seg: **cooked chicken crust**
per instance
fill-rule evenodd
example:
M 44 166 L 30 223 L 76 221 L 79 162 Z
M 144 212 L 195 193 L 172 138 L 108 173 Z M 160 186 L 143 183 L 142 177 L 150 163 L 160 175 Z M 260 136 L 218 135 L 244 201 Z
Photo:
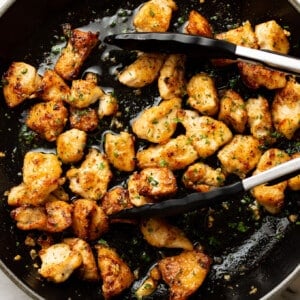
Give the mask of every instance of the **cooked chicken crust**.
M 188 23 L 186 27 L 185 28 L 186 32 L 193 35 L 198 35 L 210 38 L 214 37 L 213 36 L 213 30 L 211 25 L 205 17 L 198 12 L 194 10 L 192 10 L 189 14 Z
M 300 189 L 300 175 L 294 177 L 289 179 L 288 181 L 288 185 L 289 189 L 293 190 L 294 191 L 299 191 Z M 300 157 L 300 153 L 298 152 L 294 154 L 291 156 L 291 160 L 292 159 Z
M 98 115 L 99 119 L 101 119 L 105 116 L 109 116 L 113 115 L 117 112 L 119 107 L 117 98 L 111 93 L 104 93 L 100 98 L 98 109 Z
M 97 127 L 99 123 L 99 120 L 98 115 L 96 109 L 89 107 L 81 109 L 70 107 L 69 111 L 70 113 L 69 119 L 70 123 L 70 127 L 73 128 L 86 132 L 91 132 L 98 128 Z

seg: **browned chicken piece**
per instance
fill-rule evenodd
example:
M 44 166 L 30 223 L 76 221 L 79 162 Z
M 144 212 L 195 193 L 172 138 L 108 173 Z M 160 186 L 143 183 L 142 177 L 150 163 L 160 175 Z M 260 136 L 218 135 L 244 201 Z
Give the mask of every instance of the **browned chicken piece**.
M 93 82 L 87 80 L 81 79 L 76 79 L 78 80 L 73 80 L 72 83 L 70 92 L 70 96 L 64 100 L 71 106 L 80 109 L 88 107 L 93 104 L 101 98 L 104 94 L 103 90 Z
M 55 65 L 54 69 L 60 76 L 66 80 L 71 80 L 75 79 L 78 75 L 80 71 L 82 65 L 93 49 L 97 44 L 99 40 L 98 33 L 87 32 L 79 29 L 75 29 L 71 31 L 71 35 L 68 41 L 67 45 L 63 50 L 58 60 Z
M 176 300 L 182 300 L 186 299 L 195 292 L 201 286 L 207 275 L 210 269 L 211 259 L 205 254 L 199 250 L 195 249 L 196 250 L 187 250 L 178 255 L 164 258 L 158 262 L 158 266 L 164 280 L 170 288 L 170 294 L 169 299 Z
M 265 185 L 261 185 L 254 188 L 250 191 L 258 203 L 264 207 L 267 211 L 273 214 L 279 213 L 284 203 L 284 197 L 285 197 L 284 193 L 287 186 L 287 181 L 283 181 L 283 182 L 270 186 Z M 288 154 L 281 150 L 276 148 L 271 148 L 265 152 L 261 157 L 258 164 L 256 169 L 253 173 L 253 175 L 260 173 L 277 165 L 290 160 L 290 158 Z
M 20 206 L 29 205 L 38 206 L 44 203 L 47 196 L 43 194 L 43 197 L 40 197 L 39 193 L 32 193 L 32 192 L 27 186 L 27 185 L 22 182 L 22 183 L 18 185 L 13 187 L 9 190 L 8 197 L 8 205 L 17 207 Z
M 70 246 L 71 250 L 80 253 L 82 258 L 82 263 L 81 265 L 78 269 L 79 276 L 82 280 L 89 281 L 97 281 L 99 278 L 98 268 L 97 265 L 94 255 L 90 246 L 87 242 L 81 239 L 77 238 L 65 238 L 62 242 Z
M 158 79 L 158 87 L 160 96 L 163 100 L 167 100 L 178 97 L 180 98 L 184 95 L 185 91 L 185 80 L 184 76 L 185 70 L 185 62 L 186 58 L 185 55 L 177 54 L 170 54 L 166 59 L 160 71 Z
M 66 203 L 68 202 L 57 200 L 59 201 L 51 201 L 46 203 L 45 206 L 47 217 L 47 223 L 45 228 L 43 229 L 46 231 L 54 233 L 55 232 L 61 232 L 71 226 L 72 222 L 72 216 L 73 208 L 72 204 Z
M 98 265 L 103 283 L 102 288 L 103 295 L 105 299 L 110 299 L 117 295 L 121 293 L 126 289 L 130 287 L 134 280 L 134 276 L 128 265 L 126 263 L 118 254 L 115 250 L 111 248 L 106 245 L 101 244 L 97 244 L 96 246 L 97 253 Z
M 149 203 L 153 203 L 153 199 L 152 199 L 149 197 L 144 196 L 139 193 L 140 179 L 140 174 L 139 176 L 138 172 L 134 172 L 129 178 L 127 183 L 127 187 L 129 194 L 129 199 L 131 204 L 135 206 L 140 206 Z
M 127 190 L 120 186 L 115 186 L 115 187 L 108 191 L 103 198 L 101 202 L 101 206 L 107 216 L 118 212 L 124 209 L 133 207 L 133 206 L 130 201 L 129 194 L 128 190 Z
M 115 134 L 109 132 L 105 134 L 105 152 L 110 163 L 118 170 L 128 172 L 132 172 L 135 168 L 135 153 L 134 136 L 124 131 L 119 134 Z
M 258 42 L 260 48 L 277 52 L 285 54 L 288 54 L 290 46 L 289 45 L 288 36 L 291 34 L 284 29 L 274 20 L 271 20 L 266 22 L 259 24 L 255 26 L 255 34 L 257 38 Z
M 98 238 L 103 234 L 108 231 L 109 224 L 108 223 L 108 219 L 102 208 L 98 206 L 94 200 L 83 199 L 79 199 L 74 201 L 74 205 L 72 225 L 74 233 L 76 234 L 76 236 L 84 240 L 94 240 Z
M 158 105 L 149 108 L 144 110 L 132 123 L 132 130 L 139 138 L 147 140 L 154 143 L 165 143 L 170 140 L 176 129 L 177 125 L 177 113 L 181 106 L 181 98 L 171 98 L 173 99 L 163 101 Z
M 22 205 L 12 210 L 10 214 L 12 218 L 16 223 L 17 228 L 21 230 L 45 230 L 47 222 L 47 217 L 46 212 L 44 207 L 31 207 L 26 205 Z
M 115 114 L 118 110 L 118 103 L 117 98 L 112 94 L 114 93 L 104 93 L 100 98 L 98 109 L 98 115 L 99 119 L 101 119 L 105 116 L 110 116 Z
M 240 46 L 243 46 L 256 49 L 258 48 L 258 44 L 256 36 L 251 24 L 248 20 L 240 26 L 236 28 L 229 30 L 230 31 L 220 33 L 215 35 L 216 40 L 217 39 L 224 40 Z M 219 66 L 225 66 L 236 62 L 236 61 L 228 59 L 214 59 L 213 61 L 214 65 Z
M 272 104 L 272 117 L 274 126 L 277 131 L 283 135 L 288 139 L 292 139 L 295 133 L 300 127 L 300 84 L 293 79 L 290 79 L 287 83 L 285 87 L 277 92 L 275 96 L 274 100 Z
M 59 186 L 59 187 L 49 194 L 50 195 L 46 198 L 46 202 L 61 200 L 59 201 L 65 201 L 65 202 L 69 201 L 69 195 L 64 189 L 62 186 Z
M 231 173 L 235 174 L 241 178 L 241 179 L 245 178 L 248 173 L 255 168 L 259 161 L 261 157 L 261 153 L 259 140 L 252 136 L 248 135 L 235 135 L 230 143 L 225 146 L 218 152 L 217 156 L 220 161 L 222 165 L 222 169 L 225 174 Z
M 41 266 L 38 270 L 39 274 L 43 277 L 50 281 L 52 281 L 56 283 L 60 283 L 66 281 L 77 268 L 81 266 L 82 262 L 82 258 L 81 254 L 77 251 L 71 250 L 70 246 L 64 243 L 59 243 L 51 246 L 45 249 L 42 249 L 39 253 L 40 258 L 42 262 Z
M 249 98 L 246 103 L 246 109 L 248 117 L 248 126 L 249 124 L 251 134 L 256 138 L 263 144 L 269 145 L 275 142 L 276 140 L 272 135 L 274 131 L 272 122 L 272 118 L 270 108 L 267 99 L 261 96 L 256 97 L 258 98 Z
M 134 17 L 133 24 L 138 32 L 165 32 L 168 30 L 172 16 L 173 11 L 177 11 L 177 4 L 172 0 L 151 0 L 144 3 L 143 5 Z
M 241 77 L 245 85 L 252 89 L 257 89 L 261 87 L 264 87 L 271 90 L 282 88 L 286 85 L 286 74 L 282 72 L 275 70 L 270 69 L 261 65 L 248 63 L 244 62 L 238 62 L 238 66 Z
M 294 191 L 299 191 L 300 189 L 300 175 L 294 177 L 289 179 L 288 182 L 288 188 Z M 291 159 L 298 158 L 300 157 L 300 153 L 298 152 L 294 154 L 291 157 Z
M 206 18 L 195 10 L 192 10 L 189 15 L 187 27 L 186 25 L 185 29 L 188 34 L 204 36 L 205 37 L 212 38 L 213 36 L 213 31 L 212 27 Z
M 193 76 L 190 80 L 187 85 L 187 90 L 188 96 L 187 104 L 202 114 L 212 116 L 216 114 L 218 110 L 219 106 L 219 100 L 217 90 L 214 82 L 212 78 L 208 74 L 204 73 L 200 73 Z
M 186 110 L 181 110 L 178 115 L 180 121 L 186 130 L 186 135 L 190 142 L 196 150 L 200 158 L 206 158 L 212 155 L 221 147 L 229 142 L 232 138 L 232 134 L 230 130 L 224 122 L 216 120 L 208 116 L 200 116 L 196 111 Z
M 188 168 L 184 173 L 182 177 L 182 181 L 186 188 L 195 190 L 199 192 L 205 192 L 209 191 L 213 187 L 217 187 L 222 186 L 226 178 L 221 169 L 221 168 L 214 169 L 205 163 L 199 162 L 188 167 Z
M 27 99 L 34 98 L 37 96 L 37 92 L 39 88 L 41 83 L 41 77 L 37 74 L 37 70 L 32 66 L 26 63 L 22 62 L 13 62 L 3 77 L 3 91 L 4 97 L 6 102 L 9 107 L 15 107 Z
M 91 132 L 95 130 L 98 126 L 99 122 L 99 120 L 96 109 L 88 107 L 89 108 L 79 109 L 70 107 L 70 118 L 69 116 L 70 124 L 71 128 L 73 128 L 86 132 Z
M 227 90 L 222 97 L 220 101 L 220 108 L 219 112 L 218 119 L 234 129 L 237 133 L 243 133 L 245 129 L 247 122 L 247 114 L 246 107 L 245 103 L 243 99 L 238 93 L 233 90 Z
M 62 162 L 66 164 L 69 163 L 74 163 L 79 161 L 83 158 L 84 154 L 84 150 L 86 145 L 87 140 L 87 136 L 86 132 L 79 130 L 74 128 L 66 131 L 59 135 L 56 141 L 57 149 L 57 153 L 58 157 L 62 160 Z
M 190 138 L 184 135 L 180 135 L 173 139 L 162 145 L 152 146 L 146 149 L 137 152 L 137 156 L 138 166 L 142 169 L 150 167 L 167 167 L 172 170 L 182 169 L 186 167 L 195 161 L 198 157 L 197 151 L 196 151 L 191 142 Z
M 184 232 L 177 227 L 168 223 L 164 219 L 154 218 L 149 218 L 141 222 L 140 228 L 144 238 L 150 245 L 155 247 L 162 248 L 179 248 L 187 250 L 193 250 L 193 245 L 185 235 Z
M 64 81 L 55 71 L 49 69 L 47 70 L 46 70 L 42 78 L 41 86 L 40 87 L 38 93 L 39 97 L 45 101 L 67 101 L 70 96 L 70 88 Z
M 160 197 L 169 196 L 177 192 L 177 184 L 176 179 L 173 173 L 169 168 L 165 167 L 156 167 L 154 168 L 146 168 L 141 171 L 137 176 L 138 184 L 138 190 L 139 194 L 148 197 Z
M 76 194 L 80 195 L 81 197 L 93 200 L 98 200 L 102 198 L 106 192 L 109 183 L 112 177 L 112 173 L 107 159 L 105 155 L 104 155 L 94 148 L 91 148 L 89 152 L 79 168 L 72 168 L 66 172 L 66 176 L 70 182 L 69 188 Z
M 129 87 L 136 88 L 141 88 L 154 82 L 158 78 L 160 70 L 164 62 L 165 58 L 165 54 L 149 53 L 142 53 L 133 63 L 128 66 L 119 74 L 118 78 L 121 83 Z
M 30 110 L 26 120 L 26 124 L 29 128 L 38 133 L 41 137 L 50 142 L 54 142 L 62 131 L 63 131 L 68 119 L 68 110 L 64 105 L 62 101 L 49 101 L 47 102 L 38 103 L 32 106 Z

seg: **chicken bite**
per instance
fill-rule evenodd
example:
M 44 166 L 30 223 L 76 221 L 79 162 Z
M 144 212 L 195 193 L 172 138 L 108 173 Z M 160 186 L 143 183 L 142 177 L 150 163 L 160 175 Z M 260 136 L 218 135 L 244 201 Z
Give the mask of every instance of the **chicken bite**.
M 160 97 L 165 100 L 168 100 L 177 97 L 181 98 L 185 92 L 185 80 L 184 76 L 185 68 L 185 56 L 180 54 L 172 54 L 168 55 L 161 69 L 160 68 L 160 73 L 158 79 L 158 86 Z
M 96 281 L 99 279 L 99 275 L 96 261 L 94 255 L 90 246 L 87 242 L 81 239 L 77 238 L 65 238 L 64 240 L 63 238 L 63 243 L 69 245 L 72 251 L 76 251 L 81 254 L 82 259 L 82 263 L 80 267 L 78 269 L 79 276 L 82 280 L 89 281 Z
M 135 61 L 124 69 L 118 76 L 118 80 L 123 84 L 129 87 L 136 88 L 141 88 L 154 82 L 158 78 L 160 70 L 164 62 L 165 58 L 165 54 L 149 53 L 142 53 Z
M 106 192 L 109 183 L 112 177 L 112 172 L 111 172 L 107 158 L 104 155 L 94 148 L 91 148 L 89 152 L 79 168 L 72 168 L 66 172 L 66 176 L 70 182 L 69 188 L 75 193 L 85 198 L 93 200 L 98 200 L 102 198 Z
M 192 10 L 189 14 L 188 23 L 185 29 L 188 34 L 204 36 L 205 37 L 212 38 L 213 36 L 213 31 L 212 27 L 206 18 L 195 10 Z
M 217 90 L 214 82 L 212 78 L 208 74 L 204 73 L 200 73 L 193 76 L 190 80 L 187 85 L 187 90 L 188 96 L 187 104 L 199 112 L 204 115 L 212 116 L 216 114 L 218 110 L 219 106 L 219 100 Z
M 38 271 L 40 275 L 48 280 L 56 283 L 60 283 L 66 281 L 71 275 L 82 263 L 82 258 L 79 252 L 74 250 L 71 250 L 70 246 L 64 243 L 59 243 L 51 246 L 45 249 L 42 249 L 39 253 L 42 263 Z
M 79 161 L 83 158 L 84 154 L 84 150 L 86 145 L 87 139 L 87 134 L 83 131 L 76 129 L 71 129 L 66 131 L 59 135 L 56 142 L 57 146 L 57 154 L 60 159 L 65 163 L 74 163 Z
M 263 144 L 269 145 L 275 142 L 275 139 L 272 134 L 273 134 L 274 130 L 273 126 L 271 113 L 268 101 L 263 96 L 259 96 L 256 98 L 249 98 L 246 103 L 246 109 L 248 117 L 248 126 L 249 124 L 251 134 L 256 138 Z
M 101 277 L 103 282 L 102 285 L 102 289 L 103 295 L 105 299 L 110 299 L 115 296 L 120 294 L 126 289 L 130 287 L 134 280 L 134 276 L 132 272 L 126 263 L 118 254 L 115 250 L 103 244 L 96 244 L 98 266 L 100 270 Z
M 186 135 L 197 152 L 200 158 L 206 158 L 212 155 L 221 147 L 229 142 L 232 138 L 232 134 L 229 128 L 222 122 L 214 119 L 208 116 L 200 116 L 196 111 L 186 110 L 181 110 L 178 114 L 179 120 L 186 129 Z
M 188 167 L 188 168 L 184 173 L 182 177 L 182 181 L 186 188 L 195 190 L 199 192 L 205 192 L 209 191 L 213 187 L 217 187 L 222 186 L 226 178 L 221 169 L 221 168 L 214 169 L 205 163 L 199 162 Z
M 142 233 L 145 240 L 152 246 L 160 248 L 179 248 L 187 250 L 193 250 L 193 245 L 185 235 L 184 232 L 177 227 L 167 223 L 165 220 L 157 218 L 151 218 L 142 221 L 140 227 Z
M 277 184 L 269 186 L 265 185 L 260 185 L 252 189 L 251 192 L 254 197 L 258 203 L 262 205 L 266 210 L 272 214 L 279 213 L 284 203 L 284 192 L 287 186 L 287 181 L 283 181 Z M 291 159 L 288 154 L 281 150 L 276 148 L 271 148 L 265 152 L 261 157 L 257 165 L 256 169 L 253 173 L 253 175 L 258 174 L 273 167 L 287 161 Z
M 222 165 L 222 169 L 225 174 L 230 173 L 236 174 L 238 176 L 242 179 L 245 178 L 248 173 L 255 168 L 259 161 L 261 156 L 261 153 L 259 140 L 252 136 L 248 135 L 235 135 L 230 143 L 225 146 L 218 152 L 217 156 L 220 161 Z
M 168 141 L 174 133 L 176 129 L 177 125 L 177 112 L 181 105 L 181 99 L 177 98 L 175 98 L 168 100 L 164 101 L 157 105 L 144 110 L 132 123 L 132 130 L 139 138 L 147 140 L 154 143 L 164 143 Z
M 99 119 L 101 119 L 105 116 L 110 116 L 115 114 L 118 110 L 118 103 L 117 98 L 112 94 L 114 93 L 104 93 L 100 98 L 98 109 L 98 111 L 97 111 Z
M 211 263 L 211 259 L 205 254 L 199 250 L 195 249 L 196 250 L 184 250 L 181 254 L 174 256 L 164 258 L 158 262 L 158 267 L 162 275 L 163 280 L 166 282 L 169 287 L 170 291 L 170 299 L 187 299 L 191 295 L 201 286 L 207 275 L 209 271 Z
M 191 142 L 190 138 L 184 135 L 180 135 L 173 139 L 169 140 L 166 144 L 154 146 L 151 146 L 148 148 L 137 152 L 137 156 L 138 166 L 143 169 L 150 167 L 161 167 L 165 166 L 172 170 L 182 169 L 186 167 L 195 161 L 198 157 L 197 151 L 194 148 Z
M 36 132 L 44 139 L 50 142 L 54 142 L 63 130 L 67 122 L 68 118 L 68 110 L 64 105 L 62 101 L 49 101 L 47 102 L 38 103 L 32 106 L 28 114 L 26 121 L 26 125 L 31 129 Z
M 63 50 L 55 65 L 54 69 L 60 76 L 66 80 L 71 80 L 77 77 L 84 62 L 98 42 L 99 40 L 98 33 L 87 32 L 79 29 L 75 29 L 71 31 L 71 35 L 66 46 Z
M 284 136 L 288 139 L 292 139 L 295 133 L 300 127 L 300 84 L 293 79 L 290 79 L 287 83 L 285 87 L 277 92 L 274 98 L 272 105 L 272 117 L 275 129 Z
M 300 175 L 294 177 L 289 179 L 288 182 L 288 188 L 294 191 L 299 191 L 300 189 Z M 300 157 L 300 153 L 298 152 L 294 154 L 291 157 L 291 159 L 299 158 Z
M 110 163 L 117 169 L 121 171 L 130 172 L 134 170 L 135 166 L 135 154 L 134 139 L 133 135 L 123 131 L 119 134 L 115 134 L 109 132 L 105 134 L 105 145 L 104 143 L 105 152 Z
M 172 16 L 172 12 L 177 10 L 177 4 L 172 0 L 151 0 L 144 3 L 143 5 L 134 17 L 133 24 L 138 32 L 165 32 L 168 30 Z
M 3 87 L 3 94 L 7 105 L 12 108 L 22 103 L 24 100 L 34 98 L 37 96 L 37 92 L 39 87 L 41 83 L 41 77 L 37 74 L 37 70 L 32 66 L 26 63 L 22 62 L 13 62 L 3 77 L 4 86 Z
M 94 131 L 97 127 L 99 122 L 99 120 L 96 109 L 90 107 L 81 109 L 73 108 L 75 107 L 70 107 L 70 118 L 69 116 L 70 124 L 71 128 L 73 128 L 86 132 L 90 132 Z

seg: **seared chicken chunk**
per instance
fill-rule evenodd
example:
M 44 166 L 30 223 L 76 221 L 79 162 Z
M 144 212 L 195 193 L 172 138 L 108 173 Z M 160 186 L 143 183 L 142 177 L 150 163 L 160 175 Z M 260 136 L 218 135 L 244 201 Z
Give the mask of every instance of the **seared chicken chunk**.
M 167 283 L 170 289 L 170 294 L 169 299 L 180 300 L 188 299 L 188 297 L 194 293 L 202 284 L 206 277 L 208 273 L 210 268 L 211 260 L 208 256 L 198 250 L 187 250 L 176 256 L 167 257 L 162 259 L 158 264 L 159 269 L 162 275 L 163 280 Z
M 193 108 L 198 111 L 202 114 L 211 116 L 216 114 L 218 110 L 219 103 L 218 94 L 213 80 L 208 74 L 204 73 L 200 73 L 193 76 L 188 83 L 187 88 L 187 92 L 189 97 L 187 103 Z
M 23 62 L 13 62 L 7 71 L 4 75 L 3 80 L 4 83 L 3 90 L 4 97 L 6 102 L 9 107 L 14 107 L 18 105 L 28 98 L 35 98 L 37 94 L 38 89 L 41 83 L 41 77 L 37 74 L 37 70 L 32 66 Z
M 66 80 L 70 80 L 75 79 L 78 75 L 80 71 L 82 65 L 93 49 L 99 41 L 98 37 L 98 33 L 87 32 L 79 29 L 75 29 L 71 31 L 71 35 L 68 41 L 67 45 L 63 50 L 58 60 L 55 65 L 55 70 L 60 76 Z
M 221 147 L 229 142 L 232 138 L 232 134 L 228 127 L 222 122 L 207 116 L 201 116 L 195 111 L 185 110 L 181 110 L 178 115 L 180 121 L 186 129 L 186 135 L 189 139 L 191 143 L 196 150 L 200 158 L 206 158 L 212 155 Z
M 85 199 L 79 199 L 75 201 L 74 200 L 73 220 L 72 224 L 73 230 L 77 237 L 86 240 L 94 240 L 98 238 L 108 230 L 108 219 L 102 208 L 93 200 Z
M 142 221 L 140 227 L 142 233 L 145 240 L 152 246 L 162 248 L 179 248 L 187 250 L 192 250 L 193 246 L 192 244 L 185 235 L 184 232 L 177 227 L 167 223 L 165 220 L 156 218 L 151 218 Z
M 38 95 L 45 101 L 58 101 L 67 100 L 70 96 L 70 89 L 69 87 L 64 81 L 55 71 L 49 69 L 47 70 L 46 70 L 42 78 L 41 86 L 40 86 Z
M 185 92 L 185 80 L 184 76 L 185 68 L 185 56 L 180 54 L 170 54 L 166 59 L 160 71 L 158 82 L 158 86 L 160 97 L 165 100 L 171 99 L 177 97 L 181 98 Z
M 66 131 L 58 136 L 56 143 L 57 145 L 57 154 L 60 159 L 65 163 L 74 163 L 79 161 L 83 158 L 84 154 L 84 150 L 86 145 L 87 139 L 87 134 L 83 131 L 76 129 L 71 129 L 67 131 Z
M 38 192 L 33 193 L 27 185 L 22 182 L 22 183 L 18 185 L 13 187 L 9 190 L 8 197 L 8 205 L 13 206 L 18 206 L 29 205 L 38 206 L 44 203 L 46 198 L 47 198 L 47 195 L 42 195 L 42 198 Z
M 115 296 L 119 294 L 126 289 L 130 287 L 134 280 L 134 276 L 130 269 L 126 263 L 118 254 L 114 249 L 110 248 L 105 245 L 100 244 L 96 245 L 97 253 L 98 265 L 103 283 L 102 288 L 103 295 L 105 299 L 110 299 Z
M 290 33 L 285 30 L 274 20 L 272 20 L 259 24 L 255 26 L 255 33 L 260 48 L 263 49 L 269 50 L 281 53 L 286 54 L 289 52 L 289 43 L 288 38 L 289 34 Z
M 300 127 L 300 84 L 294 80 L 290 79 L 284 88 L 278 91 L 275 96 L 274 100 L 272 104 L 272 116 L 274 125 L 276 130 L 283 135 L 288 139 L 292 139 L 295 133 Z
M 101 202 L 101 206 L 104 211 L 106 215 L 110 215 L 114 213 L 116 213 L 124 209 L 133 207 L 133 206 L 130 201 L 129 194 L 128 190 L 127 190 L 120 186 L 116 186 L 107 192 L 103 198 Z
M 39 134 L 43 138 L 50 142 L 52 142 L 56 140 L 58 136 L 63 130 L 67 122 L 68 116 L 68 112 L 62 101 L 50 101 L 46 102 L 38 103 L 32 106 L 27 117 L 26 121 L 26 125 L 31 129 Z
M 70 246 L 64 243 L 58 243 L 40 251 L 39 255 L 41 259 L 42 263 L 40 268 L 38 271 L 40 275 L 47 279 L 56 283 L 60 283 L 66 281 L 70 277 L 74 270 L 76 270 L 82 263 L 82 259 L 81 254 L 77 251 L 71 250 Z
M 279 213 L 284 203 L 284 192 L 287 186 L 287 181 L 283 181 L 283 182 L 270 186 L 265 185 L 261 185 L 256 187 L 251 190 L 252 195 L 254 196 L 257 202 L 263 206 L 269 212 L 273 214 Z M 271 148 L 264 153 L 261 157 L 258 164 L 256 169 L 253 173 L 253 175 L 260 173 L 277 165 L 290 160 L 290 158 L 288 154 L 281 150 L 276 148 Z
M 190 139 L 184 135 L 180 135 L 163 145 L 151 146 L 148 148 L 137 152 L 137 156 L 138 166 L 143 169 L 149 167 L 160 167 L 165 166 L 173 170 L 183 169 L 184 168 L 195 161 L 198 157 L 197 151 L 196 151 L 191 143 Z
M 206 18 L 195 10 L 192 10 L 189 15 L 188 22 L 187 26 L 185 27 L 186 33 L 194 35 L 198 35 L 211 38 L 213 37 L 213 31 L 212 27 Z
M 136 180 L 138 180 L 138 191 L 140 195 L 151 197 L 161 197 L 170 195 L 174 194 L 177 190 L 177 186 L 176 179 L 173 173 L 168 167 L 164 167 L 154 168 L 145 168 L 136 176 Z
M 100 87 L 98 86 L 93 82 L 86 80 L 81 79 L 77 79 L 72 81 L 72 84 L 69 97 L 64 100 L 71 105 L 73 107 L 81 109 L 81 108 L 85 108 L 91 105 L 97 101 L 98 100 L 104 95 L 104 93 Z
M 115 96 L 111 93 L 104 93 L 100 98 L 98 109 L 98 115 L 99 119 L 101 119 L 105 116 L 109 116 L 113 115 L 117 112 L 118 108 L 118 102 Z
M 135 27 L 138 32 L 165 32 L 168 30 L 172 16 L 173 11 L 177 11 L 177 4 L 172 0 L 151 0 L 144 3 L 143 5 L 137 13 L 134 18 L 133 23 Z
M 232 127 L 235 131 L 239 133 L 243 133 L 245 129 L 247 122 L 247 113 L 244 100 L 242 98 L 238 93 L 232 90 L 227 90 L 220 100 L 220 109 L 218 119 L 222 121 L 230 127 Z
M 288 186 L 291 190 L 295 191 L 299 191 L 300 189 L 300 173 L 299 175 L 289 179 L 288 182 Z M 290 157 L 293 158 L 291 159 L 298 158 L 300 157 L 300 153 L 298 152 L 294 154 Z
M 79 168 L 72 168 L 67 171 L 66 175 L 70 182 L 69 186 L 72 191 L 77 194 L 85 198 L 94 200 L 98 200 L 102 198 L 106 192 L 109 183 L 112 177 L 112 172 L 111 172 L 107 158 L 96 149 L 90 149 L 90 150 L 85 159 Z
M 94 255 L 90 246 L 87 242 L 81 239 L 77 238 L 67 238 L 63 240 L 63 244 L 64 243 L 70 246 L 71 250 L 76 251 L 81 255 L 82 259 L 82 263 L 80 267 L 78 268 L 79 276 L 82 279 L 86 281 L 96 281 L 99 279 L 99 275 L 96 261 Z
M 164 101 L 157 105 L 144 110 L 132 123 L 132 130 L 139 138 L 147 140 L 154 143 L 164 143 L 168 141 L 174 133 L 176 129 L 177 125 L 177 112 L 181 105 L 181 99 L 177 98 L 175 98 L 168 100 Z
M 71 128 L 75 128 L 82 131 L 86 132 L 90 132 L 95 130 L 97 128 L 99 121 L 98 115 L 96 110 L 90 107 L 82 109 L 79 109 L 71 107 L 70 110 L 70 124 Z
M 110 163 L 117 169 L 121 171 L 130 172 L 134 170 L 135 166 L 135 152 L 134 139 L 133 135 L 123 131 L 119 134 L 107 133 L 105 135 L 105 152 Z
M 282 72 L 275 70 L 270 69 L 258 64 L 252 64 L 244 62 L 238 62 L 238 67 L 241 74 L 242 79 L 245 85 L 252 89 L 257 89 L 261 87 L 264 87 L 271 90 L 282 88 L 286 85 L 286 74 Z
M 158 78 L 160 70 L 164 62 L 165 58 L 165 54 L 147 53 L 143 53 L 131 64 L 124 69 L 119 75 L 118 78 L 121 83 L 129 87 L 136 88 L 141 88 L 152 83 Z
M 256 97 L 258 98 L 249 98 L 246 103 L 246 109 L 248 117 L 248 126 L 249 124 L 251 134 L 256 138 L 263 144 L 271 144 L 275 142 L 275 138 L 272 137 L 273 130 L 272 118 L 268 100 L 261 96 Z
M 225 176 L 222 172 L 220 168 L 216 169 L 211 168 L 210 166 L 204 163 L 199 162 L 188 167 L 188 168 L 183 175 L 182 180 L 186 188 L 193 189 L 199 192 L 205 192 L 209 191 L 213 187 L 222 186 L 225 180 Z
M 226 173 L 231 173 L 235 174 L 241 178 L 245 178 L 248 173 L 255 168 L 260 159 L 261 155 L 260 146 L 259 140 L 249 135 L 235 135 L 230 143 L 225 146 L 219 151 L 217 156 L 222 164 L 222 170 Z

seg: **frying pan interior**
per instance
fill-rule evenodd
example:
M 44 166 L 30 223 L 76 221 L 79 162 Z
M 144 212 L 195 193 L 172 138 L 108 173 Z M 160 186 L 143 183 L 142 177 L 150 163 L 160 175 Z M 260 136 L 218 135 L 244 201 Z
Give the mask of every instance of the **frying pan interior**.
M 216 226 L 212 231 L 204 226 L 208 211 L 189 214 L 173 221 L 184 227 L 192 241 L 201 243 L 214 260 L 212 271 L 204 284 L 194 297 L 196 299 L 256 299 L 266 294 L 292 272 L 300 261 L 300 226 L 290 223 L 287 218 L 289 214 L 299 211 L 299 193 L 289 193 L 286 206 L 281 215 L 275 217 L 266 215 L 259 221 L 254 223 L 243 206 L 234 204 L 229 198 L 229 210 L 225 211 L 220 207 L 220 216 L 216 218 Z M 24 61 L 37 67 L 51 55 L 50 50 L 62 34 L 61 24 L 70 23 L 73 28 L 89 25 L 100 30 L 100 37 L 129 25 L 128 20 L 134 11 L 143 1 L 97 0 L 74 1 L 62 0 L 31 0 L 29 1 L 17 1 L 0 20 L 0 74 L 4 72 L 12 61 Z M 65 283 L 59 285 L 46 282 L 39 277 L 29 254 L 29 248 L 23 244 L 27 234 L 16 229 L 10 218 L 5 196 L 2 196 L 0 215 L 0 257 L 4 268 L 13 275 L 18 284 L 25 288 L 32 297 L 42 297 L 48 299 L 102 299 L 100 283 L 93 284 L 80 281 L 73 277 Z M 284 0 L 270 1 L 258 1 L 213 0 L 200 4 L 198 0 L 177 2 L 179 9 L 174 17 L 172 31 L 180 26 L 180 19 L 185 19 L 189 11 L 194 8 L 208 17 L 216 31 L 224 31 L 247 20 L 254 24 L 272 19 L 275 19 L 292 33 L 291 40 L 292 47 L 291 53 L 300 57 L 299 41 L 300 37 L 299 14 Z M 20 173 L 25 152 L 34 147 L 54 147 L 43 143 L 23 130 L 21 112 L 26 109 L 26 105 L 13 110 L 7 109 L 1 92 L 0 107 L 0 150 L 6 154 L 0 161 L 0 194 L 4 195 L 7 190 L 21 181 Z M 140 268 L 141 273 L 145 272 L 158 257 L 158 253 L 144 243 L 138 231 L 130 226 L 121 225 L 112 229 L 106 238 L 112 246 L 123 251 L 123 255 L 133 269 Z M 93 64 L 100 64 L 103 72 L 102 85 L 114 88 L 119 99 L 121 108 L 130 106 L 130 114 L 123 116 L 125 122 L 129 122 L 130 118 L 155 100 L 157 94 L 152 87 L 145 88 L 139 97 L 127 88 L 119 86 L 109 74 L 109 66 L 101 58 L 101 48 L 86 62 L 86 67 Z M 228 87 L 229 80 L 234 72 L 216 73 L 217 84 L 220 89 Z M 240 222 L 241 220 L 247 224 L 247 230 L 241 233 L 233 230 L 226 225 L 230 222 Z M 151 299 L 167 299 L 167 287 L 161 284 Z M 292 151 L 300 151 L 299 143 L 289 143 L 283 140 L 279 146 Z M 101 21 L 105 17 L 117 16 L 117 27 L 110 26 Z M 107 125 L 104 120 L 103 127 L 91 137 L 93 143 L 97 143 L 99 137 Z M 119 299 L 132 299 L 131 291 L 127 291 Z M 124 58 L 122 54 L 116 57 L 121 63 Z M 237 85 L 241 92 L 245 92 L 242 86 Z M 14 260 L 17 255 L 21 256 L 21 260 Z M 201 63 L 197 68 L 202 68 Z

